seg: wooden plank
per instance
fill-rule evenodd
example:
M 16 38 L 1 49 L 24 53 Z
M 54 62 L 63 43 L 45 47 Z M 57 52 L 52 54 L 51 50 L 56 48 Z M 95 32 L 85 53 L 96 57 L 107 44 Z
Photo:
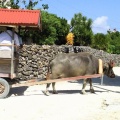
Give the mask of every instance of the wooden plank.
M 8 43 L 4 44 L 0 43 L 0 46 L 18 46 L 14 44 L 15 45 L 10 44 L 6 44 Z
M 8 73 L 0 73 L 0 77 L 8 77 L 9 79 L 10 75 L 9 73 Z
M 11 58 L 0 58 L 0 64 L 4 64 L 7 63 L 5 64 L 10 64 L 11 60 Z
M 11 78 L 12 79 L 16 77 L 16 74 L 14 72 L 12 75 L 9 73 L 0 73 L 0 77 Z
M 14 77 L 13 75 L 15 71 L 14 66 L 15 68 L 14 64 L 15 66 L 14 61 L 14 41 L 15 43 L 14 38 L 14 33 L 15 35 L 14 31 L 15 33 L 15 27 L 12 32 L 12 43 L 11 56 L 11 79 L 15 78 Z
M 0 46 L 12 46 L 12 44 L 0 44 Z
M 0 64 L 0 73 L 10 73 L 10 62 L 9 64 L 5 63 L 4 64 Z
M 57 82 L 70 81 L 78 80 L 82 79 L 91 78 L 97 78 L 102 76 L 102 74 L 95 74 L 93 75 L 80 76 L 65 78 L 58 79 L 54 79 L 50 80 L 52 79 L 48 80 L 38 81 L 40 79 L 32 79 L 27 81 L 27 82 L 19 84 L 13 84 L 12 87 L 17 87 L 24 86 L 28 86 L 37 85 L 50 83 Z
M 5 63 L 9 63 L 11 60 L 11 58 L 0 58 L 0 65 L 1 63 L 4 64 Z M 20 59 L 17 58 L 12 59 L 15 61 L 16 59 L 18 61 Z

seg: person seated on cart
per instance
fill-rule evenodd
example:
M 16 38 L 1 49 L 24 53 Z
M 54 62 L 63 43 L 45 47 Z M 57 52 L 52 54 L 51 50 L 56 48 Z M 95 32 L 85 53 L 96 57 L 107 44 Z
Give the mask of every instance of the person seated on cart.
M 13 37 L 14 39 L 14 44 L 18 47 L 16 48 L 20 47 L 19 37 L 14 31 L 14 38 L 13 35 L 12 27 L 7 27 L 7 30 L 1 33 L 0 36 L 0 45 L 1 43 L 0 50 L 0 57 L 3 58 L 11 58 L 11 53 L 12 47 L 10 46 L 6 46 L 4 45 L 10 44 L 11 46 Z M 3 47 L 2 45 L 3 43 Z

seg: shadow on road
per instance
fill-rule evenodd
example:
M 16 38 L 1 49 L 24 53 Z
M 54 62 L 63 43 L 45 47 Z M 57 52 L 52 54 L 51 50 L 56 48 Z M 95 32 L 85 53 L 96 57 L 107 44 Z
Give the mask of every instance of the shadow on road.
M 120 93 L 119 91 L 114 91 L 100 87 L 94 86 L 94 88 L 99 88 L 101 90 L 95 90 L 95 93 L 91 93 L 90 90 L 86 90 L 86 94 L 94 94 L 107 92 Z M 83 95 L 81 92 L 81 90 L 58 90 L 58 92 L 57 90 L 58 94 L 78 94 L 78 93 L 82 95 Z M 52 94 L 52 91 L 49 92 Z
M 106 76 L 104 76 L 103 79 L 103 85 L 108 86 L 120 86 L 120 76 L 116 76 L 115 78 L 110 78 Z M 99 84 L 100 86 L 101 82 L 101 78 L 93 78 L 92 80 L 93 84 Z M 77 80 L 75 81 L 70 81 L 70 83 L 78 83 L 82 84 L 83 82 L 83 80 Z
M 105 91 L 106 92 L 111 92 L 116 93 L 120 93 L 120 91 L 116 91 L 108 89 L 107 89 L 101 86 L 102 87 L 95 86 L 95 85 L 92 87 L 97 88 L 98 88 Z M 96 90 L 95 92 L 97 92 Z
M 25 86 L 22 86 L 24 87 L 20 87 L 12 88 L 11 87 L 10 92 L 8 96 L 9 97 L 13 94 L 19 96 L 25 95 L 24 94 L 24 93 L 27 89 L 29 87 Z

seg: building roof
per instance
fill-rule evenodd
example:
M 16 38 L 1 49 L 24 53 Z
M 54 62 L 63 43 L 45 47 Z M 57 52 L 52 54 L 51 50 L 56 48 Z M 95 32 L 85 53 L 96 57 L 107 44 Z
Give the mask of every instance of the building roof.
M 40 29 L 41 23 L 41 17 L 40 10 L 32 10 L 16 9 L 0 9 L 0 26 L 11 26 L 15 27 L 13 26 L 29 27 L 39 27 Z

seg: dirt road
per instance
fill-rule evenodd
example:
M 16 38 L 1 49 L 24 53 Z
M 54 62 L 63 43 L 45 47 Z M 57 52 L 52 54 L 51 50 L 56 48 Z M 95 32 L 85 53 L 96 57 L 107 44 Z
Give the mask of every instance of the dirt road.
M 28 87 L 23 87 L 11 89 L 11 91 L 9 97 L 5 99 L 0 99 L 0 119 L 3 120 L 120 120 L 120 77 L 116 77 L 116 79 L 109 79 L 106 77 L 104 77 L 104 84 L 102 87 L 100 84 L 100 79 L 94 79 L 93 82 L 94 87 L 95 91 L 95 94 L 91 94 L 89 91 L 89 85 L 86 87 L 87 93 L 86 95 L 79 94 L 82 87 L 82 81 L 66 82 L 58 82 L 56 86 L 57 89 L 59 94 L 53 95 L 52 92 L 50 96 L 46 96 L 41 92 L 45 89 L 45 85 L 39 85 Z M 17 94 L 17 96 L 14 95 Z

